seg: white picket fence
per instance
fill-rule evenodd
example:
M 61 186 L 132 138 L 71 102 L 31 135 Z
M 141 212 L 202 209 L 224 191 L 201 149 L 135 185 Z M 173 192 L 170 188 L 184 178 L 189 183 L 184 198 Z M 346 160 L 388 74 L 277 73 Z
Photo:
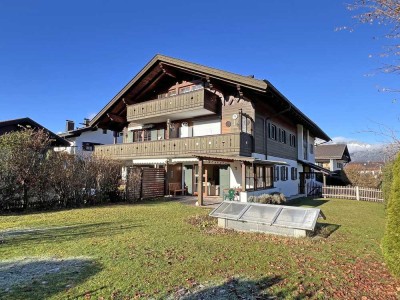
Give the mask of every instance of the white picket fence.
M 325 198 L 333 198 L 346 199 L 362 201 L 379 202 L 383 202 L 383 194 L 381 190 L 377 189 L 360 187 L 356 186 L 323 186 L 322 189 L 322 196 Z

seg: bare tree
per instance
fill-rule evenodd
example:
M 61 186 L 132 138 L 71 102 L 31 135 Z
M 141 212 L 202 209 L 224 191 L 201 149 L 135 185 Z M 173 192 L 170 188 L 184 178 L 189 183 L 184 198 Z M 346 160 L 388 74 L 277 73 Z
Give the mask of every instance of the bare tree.
M 386 73 L 396 73 L 400 72 L 400 65 L 398 61 L 398 57 L 400 54 L 400 46 L 397 41 L 400 37 L 400 0 L 355 0 L 353 4 L 348 4 L 348 9 L 357 13 L 354 17 L 360 24 L 375 24 L 385 26 L 385 33 L 384 38 L 390 42 L 390 44 L 385 46 L 384 52 L 380 55 L 383 57 L 391 57 L 396 60 L 391 63 L 385 63 L 380 70 Z M 385 88 L 384 91 L 396 92 L 400 91 L 398 88 L 393 89 Z M 340 29 L 349 29 L 347 26 Z

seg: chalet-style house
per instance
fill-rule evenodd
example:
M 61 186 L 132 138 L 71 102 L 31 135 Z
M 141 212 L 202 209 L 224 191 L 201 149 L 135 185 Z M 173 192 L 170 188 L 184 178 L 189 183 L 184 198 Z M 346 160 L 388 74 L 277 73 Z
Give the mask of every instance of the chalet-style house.
M 343 170 L 344 166 L 351 161 L 351 158 L 346 144 L 324 144 L 322 145 L 318 145 L 315 149 L 315 159 L 316 163 L 322 167 L 327 169 L 333 172 Z
M 165 183 L 165 193 L 169 190 L 187 190 L 188 194 L 197 195 L 201 206 L 204 196 L 222 196 L 227 189 L 234 189 L 240 197 L 240 201 L 247 201 L 248 195 L 277 192 L 283 192 L 287 197 L 304 193 L 304 188 L 314 177 L 308 175 L 320 167 L 315 165 L 314 148 L 314 139 L 319 138 L 326 141 L 331 140 L 321 129 L 266 80 L 255 79 L 254 76 L 244 76 L 157 54 L 90 122 L 90 126 L 123 133 L 123 144 L 95 146 L 95 154 L 124 161 L 127 167 L 138 166 L 161 171 L 153 178 L 143 178 L 145 182 L 161 180 Z
M 27 129 L 39 130 L 43 130 L 49 135 L 50 141 L 51 146 L 58 147 L 64 147 L 69 145 L 68 141 L 54 133 L 40 124 L 29 118 L 25 117 L 26 118 L 12 119 L 13 120 L 0 121 L 0 135 L 16 131 L 19 131 Z
M 83 123 L 81 123 L 82 127 L 78 128 L 75 128 L 75 122 L 70 120 L 66 121 L 66 131 L 58 135 L 63 138 L 69 142 L 69 146 L 55 148 L 55 151 L 64 151 L 70 154 L 90 154 L 94 151 L 94 147 L 98 145 L 110 144 L 114 143 L 114 144 L 122 142 L 122 134 L 118 132 L 112 131 L 105 129 L 94 128 L 89 126 L 89 119 L 84 119 Z

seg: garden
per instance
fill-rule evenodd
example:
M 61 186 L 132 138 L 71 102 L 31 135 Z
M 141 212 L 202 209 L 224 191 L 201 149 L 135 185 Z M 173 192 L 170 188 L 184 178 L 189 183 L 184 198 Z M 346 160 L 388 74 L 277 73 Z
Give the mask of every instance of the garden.
M 319 207 L 328 218 L 320 224 L 325 224 L 316 236 L 296 239 L 255 233 L 242 233 L 219 229 L 214 219 L 207 216 L 211 210 L 185 205 L 176 201 L 155 200 L 136 204 L 108 204 L 103 206 L 47 212 L 3 215 L 0 225 L 0 299 L 134 299 L 143 298 L 166 299 L 274 299 L 269 297 L 292 299 L 348 298 L 367 299 L 395 299 L 400 287 L 400 282 L 391 275 L 384 263 L 380 246 L 385 226 L 385 212 L 383 204 L 333 199 L 314 199 L 302 198 L 290 204 L 297 206 Z

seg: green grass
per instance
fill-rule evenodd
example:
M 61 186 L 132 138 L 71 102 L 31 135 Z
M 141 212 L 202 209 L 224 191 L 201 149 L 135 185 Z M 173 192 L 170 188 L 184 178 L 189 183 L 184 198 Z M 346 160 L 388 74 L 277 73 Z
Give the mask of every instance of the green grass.
M 141 296 L 156 298 L 175 297 L 182 287 L 198 293 L 191 297 L 228 290 L 233 293 L 227 299 L 235 298 L 242 289 L 247 287 L 246 295 L 276 295 L 280 298 L 359 298 L 363 296 L 388 299 L 395 298 L 396 287 L 400 286 L 396 280 L 391 277 L 383 263 L 380 244 L 384 229 L 384 208 L 381 204 L 342 200 L 315 200 L 301 199 L 293 205 L 318 206 L 327 216 L 326 222 L 336 229 L 328 238 L 306 238 L 298 239 L 251 233 L 240 233 L 216 229 L 214 222 L 205 217 L 210 210 L 183 205 L 175 202 L 154 202 L 132 205 L 119 205 L 63 211 L 0 217 L 0 229 L 3 233 L 3 241 L 0 247 L 0 299 L 103 299 L 128 299 Z M 21 271 L 21 276 L 29 274 L 14 284 L 5 283 L 1 273 L 8 272 L 16 274 Z M 5 231 L 19 229 L 15 233 Z

